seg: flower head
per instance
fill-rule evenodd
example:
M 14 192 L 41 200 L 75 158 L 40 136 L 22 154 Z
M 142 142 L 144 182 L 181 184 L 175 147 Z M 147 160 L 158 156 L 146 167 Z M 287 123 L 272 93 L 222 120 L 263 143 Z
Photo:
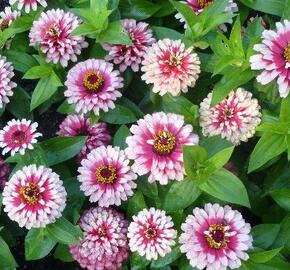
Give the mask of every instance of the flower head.
M 0 12 L 0 27 L 1 31 L 3 31 L 8 28 L 13 21 L 20 16 L 21 13 L 18 11 L 12 11 L 11 7 L 5 7 L 4 11 Z
M 27 229 L 34 228 L 44 227 L 48 224 L 55 222 L 57 218 L 61 217 L 61 214 L 65 207 L 66 193 L 62 182 L 59 178 L 59 176 L 50 169 L 42 166 L 38 167 L 35 165 L 30 165 L 24 167 L 16 172 L 6 184 L 3 193 L 3 200 L 4 210 L 8 215 L 10 219 L 17 222 L 20 227 L 26 227 Z
M 181 225 L 182 233 L 179 240 L 181 244 L 181 252 L 185 253 L 190 262 L 191 266 L 201 270 L 222 270 L 239 268 L 242 260 L 246 261 L 249 257 L 246 252 L 252 247 L 252 243 L 251 228 L 250 224 L 246 223 L 241 214 L 237 211 L 228 206 L 223 207 L 217 204 L 206 204 L 204 209 L 196 208 L 193 211 L 193 215 L 188 216 L 184 224 Z
M 137 187 L 135 181 L 138 177 L 132 171 L 129 165 L 129 160 L 126 156 L 123 150 L 118 147 L 106 146 L 100 146 L 89 153 L 86 158 L 81 161 L 81 166 L 78 170 L 79 174 L 78 179 L 81 183 L 81 190 L 84 191 L 85 195 L 90 197 L 90 202 L 98 202 L 99 206 L 119 205 L 129 197 L 133 195 L 133 189 Z
M 1 157 L 0 160 L 0 194 L 1 194 L 7 181 L 8 181 L 9 174 L 10 172 L 10 167 L 8 163 L 7 165 Z
M 153 84 L 153 92 L 158 93 L 162 96 L 168 92 L 175 96 L 179 95 L 181 91 L 185 93 L 188 92 L 188 87 L 193 87 L 195 84 L 200 72 L 200 61 L 196 53 L 193 52 L 193 48 L 186 49 L 184 44 L 179 40 L 174 41 L 169 39 L 164 39 L 155 43 L 148 49 L 143 61 L 141 70 L 145 73 L 141 77 L 147 84 Z
M 114 101 L 122 95 L 117 89 L 123 88 L 123 79 L 120 75 L 119 71 L 113 71 L 113 65 L 103 60 L 91 59 L 87 60 L 76 65 L 68 72 L 67 79 L 65 83 L 67 89 L 64 94 L 68 99 L 68 103 L 77 105 L 75 108 L 78 113 L 86 113 L 90 111 L 93 111 L 95 115 L 99 115 L 101 109 L 106 112 L 110 109 L 114 109 L 115 107 Z
M 110 208 L 96 207 L 98 208 L 92 208 L 84 213 L 79 221 L 79 225 L 83 233 L 83 237 L 79 244 L 70 247 L 70 251 L 75 260 L 81 265 L 81 267 L 90 270 L 117 270 L 121 268 L 123 262 L 127 260 L 128 256 L 128 243 L 126 235 L 128 227 L 128 221 L 125 220 L 123 215 L 115 210 Z
M 33 123 L 29 120 L 24 119 L 18 120 L 12 119 L 14 120 L 9 121 L 5 127 L 0 132 L 0 147 L 3 148 L 2 154 L 5 154 L 10 151 L 12 156 L 18 151 L 21 155 L 24 155 L 26 149 L 33 149 L 33 144 L 37 143 L 37 139 L 35 139 L 43 134 L 36 132 L 38 125 L 37 123 Z
M 57 135 L 62 136 L 70 136 L 68 137 L 80 136 L 80 135 L 88 137 L 85 144 L 82 149 L 78 156 L 78 160 L 80 161 L 87 156 L 90 151 L 98 147 L 103 145 L 107 146 L 111 139 L 106 123 L 102 122 L 97 123 L 93 124 L 90 124 L 90 120 L 82 115 L 68 115 L 60 125 Z
M 139 70 L 139 66 L 148 47 L 156 41 L 153 37 L 152 32 L 149 28 L 148 24 L 144 22 L 138 22 L 133 19 L 126 19 L 122 21 L 124 31 L 127 32 L 132 42 L 132 45 L 119 45 L 103 44 L 103 48 L 110 53 L 104 58 L 108 61 L 113 60 L 114 64 L 118 65 L 121 72 L 125 71 L 130 66 L 135 73 Z
M 252 98 L 252 94 L 242 88 L 238 88 L 236 91 L 232 91 L 225 99 L 214 107 L 210 108 L 212 97 L 212 93 L 208 94 L 208 97 L 204 99 L 200 106 L 200 124 L 202 128 L 202 131 L 205 136 L 211 136 L 220 135 L 236 145 L 240 144 L 241 141 L 246 142 L 250 138 L 254 136 L 256 127 L 260 124 L 261 118 L 260 107 L 257 100 Z
M 41 50 L 46 56 L 46 61 L 50 63 L 51 62 L 55 64 L 58 63 L 65 67 L 67 66 L 69 60 L 76 62 L 77 60 L 77 55 L 80 55 L 82 48 L 86 48 L 88 44 L 83 37 L 79 36 L 72 36 L 71 34 L 74 29 L 80 24 L 80 20 L 76 16 L 69 12 L 65 12 L 59 9 L 53 9 L 46 12 L 42 12 L 40 18 L 32 23 L 33 25 L 29 34 L 30 42 L 30 46 L 34 46 L 39 45 Z
M 267 84 L 275 79 L 277 80 L 279 91 L 281 97 L 285 97 L 289 94 L 290 88 L 290 20 L 284 20 L 284 23 L 278 22 L 276 24 L 277 31 L 269 30 L 264 30 L 262 37 L 262 44 L 255 44 L 254 49 L 259 53 L 250 57 L 250 61 L 252 70 L 264 70 L 261 74 L 257 76 L 257 81 L 263 85 Z
M 166 216 L 164 211 L 153 208 L 148 209 L 150 210 L 144 209 L 139 212 L 137 216 L 133 216 L 133 222 L 130 223 L 128 230 L 129 245 L 132 252 L 137 252 L 141 256 L 145 255 L 147 260 L 156 260 L 159 256 L 163 257 L 164 256 L 171 251 L 171 247 L 175 244 L 174 238 L 175 239 L 177 234 L 173 227 L 174 225 L 170 216 Z
M 163 185 L 167 184 L 169 180 L 174 180 L 181 181 L 184 177 L 184 171 L 182 149 L 183 145 L 194 145 L 198 143 L 198 136 L 193 133 L 193 129 L 191 125 L 184 125 L 184 120 L 182 116 L 171 113 L 158 112 L 151 115 L 147 115 L 142 119 L 138 120 L 137 125 L 133 125 L 130 130 L 134 134 L 126 139 L 128 146 L 126 150 L 128 157 L 134 161 L 132 168 L 137 174 L 142 175 L 150 173 L 148 180 L 150 182 L 158 181 Z
M 31 9 L 34 11 L 38 10 L 37 9 L 37 5 L 39 4 L 46 8 L 47 4 L 45 0 L 11 0 L 9 1 L 10 5 L 12 5 L 18 2 L 17 8 L 20 10 L 24 7 L 26 13 L 29 13 Z

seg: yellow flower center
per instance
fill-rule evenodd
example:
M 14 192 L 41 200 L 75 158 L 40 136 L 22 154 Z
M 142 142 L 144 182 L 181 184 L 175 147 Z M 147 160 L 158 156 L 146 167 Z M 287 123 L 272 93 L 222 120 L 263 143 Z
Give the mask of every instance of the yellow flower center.
M 169 58 L 168 62 L 170 66 L 174 66 L 174 67 L 178 66 L 182 64 L 182 57 L 180 56 L 176 56 L 175 54 L 171 54 Z
M 214 225 L 210 225 L 209 230 L 205 232 L 205 238 L 210 248 L 217 249 L 223 248 L 227 247 L 228 241 L 229 243 L 229 238 L 226 236 L 225 235 L 229 229 L 230 228 L 221 224 L 212 224 Z
M 285 60 L 286 60 L 286 62 L 290 63 L 290 42 L 288 42 L 288 46 L 287 47 L 284 51 L 283 55 Z
M 157 232 L 156 228 L 150 226 L 150 227 L 147 228 L 144 232 L 145 237 L 150 240 L 156 238 L 157 234 Z
M 200 8 L 204 8 L 208 6 L 210 4 L 214 2 L 214 0 L 197 0 L 198 4 L 200 7 Z
M 30 205 L 34 205 L 39 201 L 41 194 L 40 196 L 40 192 L 39 188 L 36 183 L 31 182 L 31 183 L 28 184 L 28 186 L 21 187 L 19 192 L 22 196 L 26 203 L 27 203 Z
M 61 31 L 59 27 L 56 23 L 54 23 L 50 25 L 47 31 L 47 33 L 50 37 L 51 39 L 52 37 L 53 41 L 57 41 L 61 33 Z
M 85 75 L 83 79 L 83 84 L 86 89 L 90 92 L 97 92 L 101 89 L 102 85 L 103 87 L 104 79 L 101 73 L 100 72 L 92 71 L 88 71 Z
M 171 153 L 174 149 L 176 145 L 176 139 L 174 135 L 170 132 L 169 131 L 159 130 L 156 135 L 153 136 L 154 144 L 153 143 L 153 148 L 155 152 L 161 155 L 167 155 Z
M 223 112 L 223 115 L 226 120 L 231 119 L 234 115 L 234 108 L 229 108 L 226 104 Z
M 111 184 L 115 182 L 117 178 L 116 171 L 116 169 L 111 165 L 105 165 L 98 167 L 96 170 L 96 180 L 101 183 L 104 184 Z

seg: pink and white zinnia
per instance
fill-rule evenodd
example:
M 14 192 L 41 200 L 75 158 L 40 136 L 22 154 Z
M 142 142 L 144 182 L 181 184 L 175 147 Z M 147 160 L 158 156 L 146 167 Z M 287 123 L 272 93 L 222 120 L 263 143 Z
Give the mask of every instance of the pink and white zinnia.
M 126 201 L 128 197 L 133 195 L 133 190 L 137 186 L 135 182 L 137 176 L 131 169 L 129 165 L 129 160 L 123 151 L 118 147 L 106 146 L 102 146 L 91 151 L 86 158 L 81 161 L 81 166 L 77 171 L 81 174 L 77 177 L 81 184 L 80 188 L 89 198 L 91 202 L 98 202 L 99 205 L 107 207 L 111 205 L 120 205 L 122 201 Z
M 79 222 L 79 226 L 83 232 L 83 237 L 79 244 L 70 247 L 70 251 L 73 257 L 81 266 L 83 268 L 90 270 L 116 270 L 121 269 L 122 265 L 127 259 L 129 255 L 128 241 L 126 236 L 128 229 L 128 222 L 122 214 L 111 208 L 96 207 L 84 212 Z
M 249 259 L 247 252 L 252 247 L 251 224 L 246 223 L 241 214 L 237 211 L 228 206 L 223 207 L 217 204 L 209 204 L 211 203 L 205 205 L 205 209 L 195 208 L 193 211 L 193 215 L 189 215 L 181 226 L 183 232 L 180 237 L 179 241 L 181 244 L 181 252 L 185 253 L 190 262 L 191 266 L 201 270 L 222 270 L 239 268 L 241 266 L 241 262 Z
M 280 96 L 284 98 L 288 96 L 290 89 L 290 20 L 284 20 L 284 22 L 277 22 L 276 25 L 277 31 L 269 30 L 264 30 L 262 37 L 262 44 L 255 44 L 254 49 L 259 53 L 250 57 L 250 61 L 252 70 L 264 70 L 261 74 L 257 76 L 257 81 L 263 85 L 265 85 L 269 83 L 275 79 L 277 80 Z
M 174 238 L 175 240 L 177 233 L 173 227 L 174 225 L 171 216 L 166 216 L 165 211 L 153 208 L 148 209 L 150 210 L 144 209 L 137 214 L 137 216 L 133 216 L 133 222 L 130 223 L 128 230 L 129 245 L 132 252 L 137 252 L 141 256 L 145 256 L 147 260 L 154 260 L 158 259 L 158 256 L 164 257 L 168 253 L 171 251 L 171 247 L 175 244 Z
M 48 6 L 45 0 L 11 0 L 9 1 L 10 5 L 12 5 L 16 3 L 18 3 L 17 6 L 18 9 L 20 10 L 24 7 L 26 13 L 29 13 L 31 9 L 36 12 L 38 4 L 42 5 L 44 7 Z
M 38 167 L 35 165 L 29 165 L 16 172 L 6 184 L 3 193 L 3 200 L 4 210 L 8 215 L 10 219 L 17 222 L 20 227 L 26 227 L 27 229 L 44 227 L 48 224 L 55 222 L 56 218 L 60 218 L 65 207 L 66 193 L 62 182 L 59 178 L 59 176 L 50 169 L 42 166 Z
M 177 96 L 182 92 L 188 92 L 188 87 L 193 87 L 195 84 L 200 72 L 200 61 L 198 55 L 194 53 L 192 47 L 187 49 L 185 48 L 185 44 L 180 41 L 182 40 L 176 40 L 164 39 L 155 43 L 148 49 L 143 61 L 141 69 L 144 73 L 141 78 L 148 84 L 153 84 L 152 92 L 158 93 L 162 96 L 167 93 Z
M 8 28 L 13 21 L 21 15 L 21 13 L 20 12 L 15 10 L 13 12 L 11 8 L 12 7 L 5 7 L 4 11 L 0 12 L 0 29 L 3 31 Z
M 261 117 L 260 108 L 257 99 L 253 99 L 251 93 L 239 87 L 236 91 L 231 91 L 229 95 L 221 102 L 213 107 L 211 107 L 212 93 L 208 94 L 207 98 L 204 99 L 200 105 L 200 125 L 202 128 L 203 135 L 208 136 L 213 136 L 220 135 L 236 145 L 240 144 L 241 141 L 246 142 L 250 138 L 254 136 L 256 128 L 261 123 Z
M 126 150 L 128 157 L 134 161 L 132 168 L 137 174 L 142 175 L 150 173 L 148 180 L 151 183 L 158 180 L 162 185 L 167 185 L 169 180 L 175 180 L 179 181 L 183 180 L 185 171 L 184 170 L 182 150 L 183 145 L 194 145 L 198 143 L 198 136 L 193 133 L 193 129 L 191 125 L 185 125 L 183 116 L 171 113 L 158 112 L 151 115 L 147 114 L 144 118 L 137 121 L 137 125 L 133 125 L 130 130 L 133 135 L 126 139 L 128 146 Z
M 84 37 L 78 36 L 72 36 L 71 34 L 74 29 L 79 26 L 80 20 L 76 16 L 69 12 L 65 12 L 60 9 L 53 9 L 46 12 L 42 12 L 40 18 L 37 20 L 35 20 L 29 34 L 30 42 L 30 46 L 35 46 L 39 45 L 41 50 L 46 56 L 46 60 L 47 62 L 56 64 L 59 63 L 65 68 L 68 64 L 69 59 L 70 60 L 76 63 L 77 59 L 77 55 L 80 55 L 82 48 L 86 48 L 88 44 L 84 39 Z
M 42 136 L 41 133 L 36 132 L 38 125 L 37 123 L 33 123 L 29 120 L 24 119 L 18 120 L 12 119 L 14 120 L 9 121 L 5 127 L 0 132 L 0 147 L 3 148 L 2 154 L 4 155 L 10 151 L 12 156 L 17 152 L 24 156 L 26 149 L 33 149 L 33 144 L 37 143 L 37 137 Z
M 74 104 L 76 112 L 85 114 L 88 112 L 93 111 L 95 115 L 99 115 L 101 109 L 106 112 L 110 109 L 114 109 L 115 107 L 114 101 L 121 97 L 121 93 L 117 90 L 123 87 L 123 79 L 120 75 L 119 71 L 114 70 L 113 64 L 107 62 L 103 60 L 93 59 L 89 59 L 76 65 L 68 72 L 67 79 L 65 83 L 67 89 L 64 93 L 69 104 Z
M 133 19 L 126 19 L 121 21 L 123 26 L 123 31 L 127 32 L 132 42 L 132 45 L 119 45 L 103 44 L 103 48 L 110 53 L 105 57 L 105 60 L 110 61 L 112 60 L 115 64 L 119 65 L 119 68 L 121 72 L 125 71 L 130 66 L 135 73 L 139 70 L 139 66 L 148 47 L 156 41 L 153 37 L 152 32 L 147 23 L 143 22 L 138 22 Z

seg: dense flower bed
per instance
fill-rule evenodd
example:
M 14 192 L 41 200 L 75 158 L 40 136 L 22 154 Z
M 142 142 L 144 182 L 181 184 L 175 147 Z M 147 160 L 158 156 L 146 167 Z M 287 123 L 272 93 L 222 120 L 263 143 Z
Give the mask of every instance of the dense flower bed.
M 290 164 L 290 0 L 183 0 L 10 0 L 5 2 L 0 13 L 0 146 L 2 154 L 0 160 L 0 270 L 27 269 L 77 269 L 100 270 L 134 269 L 227 270 L 290 270 Z

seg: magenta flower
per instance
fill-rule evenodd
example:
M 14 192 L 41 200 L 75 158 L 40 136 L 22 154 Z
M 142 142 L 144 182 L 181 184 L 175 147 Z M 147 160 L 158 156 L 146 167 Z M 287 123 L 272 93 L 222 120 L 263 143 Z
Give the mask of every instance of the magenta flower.
M 148 209 L 150 210 L 144 209 L 139 212 L 137 216 L 133 216 L 133 222 L 130 223 L 128 230 L 129 245 L 132 252 L 137 252 L 141 256 L 146 256 L 146 260 L 154 260 L 158 259 L 158 256 L 163 257 L 171 251 L 171 247 L 175 244 L 174 238 L 175 239 L 177 234 L 173 227 L 174 225 L 170 216 L 166 216 L 164 211 L 153 208 Z
M 0 194 L 1 194 L 7 181 L 8 181 L 10 171 L 10 167 L 8 163 L 7 165 L 1 157 L 0 159 Z
M 287 97 L 289 93 L 290 89 L 290 20 L 284 20 L 284 23 L 278 22 L 276 24 L 277 31 L 269 30 L 264 30 L 262 37 L 262 44 L 255 44 L 254 49 L 259 53 L 250 57 L 250 61 L 252 70 L 264 70 L 261 74 L 257 76 L 257 81 L 263 85 L 265 85 L 276 79 L 277 81 L 279 92 L 281 97 Z
M 11 0 L 9 1 L 10 5 L 12 5 L 16 3 L 18 3 L 17 6 L 18 9 L 20 10 L 24 7 L 26 13 L 29 13 L 31 9 L 34 11 L 38 10 L 37 9 L 37 5 L 39 4 L 46 8 L 47 4 L 45 0 Z
M 188 92 L 188 87 L 193 87 L 195 84 L 200 72 L 200 61 L 198 55 L 193 52 L 193 48 L 186 49 L 184 44 L 179 40 L 174 41 L 169 39 L 164 39 L 155 43 L 148 49 L 143 61 L 141 69 L 144 73 L 141 78 L 148 84 L 153 84 L 152 92 L 158 93 L 162 96 L 167 93 L 177 96 L 182 92 Z
M 129 160 L 126 156 L 123 150 L 118 147 L 106 146 L 100 146 L 89 153 L 86 158 L 81 161 L 81 166 L 77 171 L 81 174 L 77 177 L 81 184 L 81 190 L 84 191 L 85 195 L 90 197 L 90 202 L 98 202 L 99 205 L 107 207 L 111 205 L 120 205 L 122 201 L 126 201 L 128 197 L 133 195 L 133 190 L 137 186 L 135 182 L 137 175 L 133 173 L 129 165 Z
M 148 180 L 150 183 L 158 180 L 161 184 L 166 185 L 170 179 L 179 181 L 183 180 L 185 171 L 184 172 L 182 149 L 183 145 L 194 145 L 198 143 L 198 136 L 193 133 L 193 129 L 191 125 L 184 125 L 184 120 L 183 116 L 170 113 L 159 112 L 151 115 L 147 115 L 142 119 L 138 120 L 137 125 L 133 125 L 130 130 L 133 135 L 126 139 L 128 146 L 126 153 L 133 162 L 132 169 L 139 175 L 150 173 Z
M 186 220 L 181 226 L 183 232 L 180 237 L 179 241 L 181 244 L 181 252 L 185 253 L 190 262 L 191 266 L 201 270 L 218 270 L 235 269 L 241 267 L 241 261 L 245 261 L 249 258 L 247 251 L 252 247 L 251 224 L 246 223 L 241 214 L 237 211 L 228 206 L 223 207 L 217 204 L 206 204 L 204 209 L 196 208 L 193 211 L 193 215 L 189 215 Z
M 48 224 L 55 222 L 56 218 L 60 218 L 65 207 L 66 196 L 66 192 L 63 186 L 63 184 L 58 175 L 51 170 L 42 166 L 38 167 L 35 165 L 30 165 L 24 167 L 16 172 L 6 184 L 3 193 L 3 200 L 4 210 L 8 215 L 10 219 L 17 222 L 20 227 L 26 227 L 27 229 L 44 227 Z
M 111 139 L 111 137 L 107 128 L 107 124 L 103 122 L 96 123 L 94 124 L 90 124 L 90 120 L 82 115 L 68 115 L 59 126 L 59 130 L 56 135 L 63 136 L 73 137 L 78 136 L 88 136 L 86 142 L 81 151 L 78 155 L 78 160 L 80 161 L 87 156 L 90 151 L 98 147 L 103 145 L 107 146 Z
M 128 250 L 128 242 L 126 237 L 128 226 L 128 221 L 125 220 L 123 215 L 115 210 L 110 208 L 104 208 L 98 207 L 96 208 L 92 208 L 84 213 L 79 221 L 79 225 L 83 233 L 83 237 L 79 244 L 70 247 L 70 251 L 73 257 L 81 266 L 83 268 L 90 270 L 116 270 L 121 269 L 122 263 L 126 261 L 129 255 Z
M 80 55 L 82 48 L 86 48 L 88 44 L 83 37 L 79 36 L 72 36 L 71 33 L 80 23 L 80 21 L 76 16 L 69 12 L 65 12 L 59 9 L 53 9 L 46 12 L 42 12 L 40 18 L 34 22 L 29 34 L 30 42 L 30 46 L 35 46 L 39 45 L 41 50 L 46 56 L 46 61 L 50 63 L 60 63 L 63 67 L 67 67 L 69 59 L 70 60 L 76 63 L 77 59 L 77 55 Z
M 105 57 L 105 60 L 110 61 L 112 60 L 115 64 L 119 65 L 119 68 L 121 72 L 125 71 L 130 66 L 135 73 L 139 70 L 139 66 L 144 56 L 146 51 L 150 45 L 155 42 L 151 31 L 148 24 L 144 22 L 138 22 L 133 19 L 126 19 L 122 21 L 123 29 L 127 32 L 133 44 L 128 46 L 124 45 L 119 45 L 103 44 L 103 48 L 110 53 Z
M 106 112 L 110 109 L 114 109 L 115 107 L 114 101 L 122 95 L 117 89 L 123 88 L 123 79 L 118 71 L 113 70 L 113 65 L 103 60 L 91 59 L 87 60 L 76 65 L 68 72 L 67 79 L 65 83 L 67 90 L 63 93 L 67 98 L 69 104 L 75 104 L 75 108 L 78 113 L 86 113 L 90 111 L 93 111 L 95 115 L 99 115 L 101 109 Z
M 13 21 L 21 15 L 22 14 L 18 11 L 12 11 L 11 7 L 5 7 L 4 11 L 0 12 L 0 29 L 3 31 L 8 28 Z
M 257 100 L 252 98 L 252 94 L 241 88 L 239 88 L 235 91 L 231 91 L 229 95 L 221 102 L 214 107 L 210 107 L 212 97 L 212 93 L 208 94 L 208 97 L 204 99 L 200 106 L 200 125 L 202 128 L 203 135 L 208 136 L 213 136 L 220 135 L 236 145 L 240 144 L 241 141 L 246 142 L 250 138 L 254 136 L 256 128 L 261 123 L 261 118 L 260 107 Z
M 36 132 L 38 125 L 37 123 L 33 123 L 29 120 L 24 119 L 20 120 L 22 121 L 13 119 L 14 120 L 9 121 L 5 127 L 0 132 L 0 147 L 3 148 L 2 154 L 4 155 L 10 151 L 12 156 L 17 152 L 24 156 L 26 149 L 33 149 L 33 144 L 37 143 L 37 137 L 41 136 L 41 133 Z

